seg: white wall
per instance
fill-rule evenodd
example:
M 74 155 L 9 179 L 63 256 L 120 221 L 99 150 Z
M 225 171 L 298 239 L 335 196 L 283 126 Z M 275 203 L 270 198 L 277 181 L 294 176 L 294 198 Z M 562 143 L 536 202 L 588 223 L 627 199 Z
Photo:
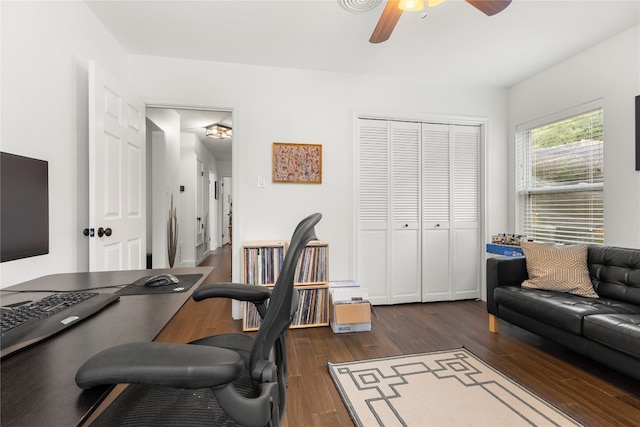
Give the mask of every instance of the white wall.
M 232 162 L 230 161 L 222 161 L 218 160 L 216 164 L 217 164 L 218 175 L 223 177 L 226 176 L 231 177 L 232 175 Z
M 217 172 L 216 160 L 195 135 L 188 133 L 180 133 L 180 174 L 179 185 L 184 186 L 184 190 L 179 193 L 177 201 L 179 205 L 177 214 L 179 226 L 179 231 L 178 235 L 179 247 L 176 266 L 189 267 L 198 265 L 209 253 L 208 240 L 198 244 L 196 237 L 198 224 L 196 218 L 201 216 L 202 220 L 209 218 L 209 198 L 212 188 L 209 192 L 206 182 L 209 177 L 209 171 Z M 202 162 L 205 174 L 202 186 L 203 193 L 202 200 L 202 212 L 197 211 L 197 191 L 198 185 L 197 181 L 201 179 L 198 162 Z M 214 209 L 217 209 L 218 203 L 214 200 Z M 206 239 L 211 235 L 207 231 Z
M 120 80 L 126 81 L 127 55 L 83 2 L 2 2 L 0 15 L 1 23 L 1 113 L 0 150 L 49 161 L 49 186 L 50 254 L 0 264 L 0 286 L 6 286 L 51 273 L 82 271 L 88 270 L 88 242 L 81 232 L 88 225 L 88 60 L 94 59 Z
M 382 114 L 418 118 L 435 114 L 487 117 L 487 236 L 513 228 L 513 171 L 509 168 L 515 125 L 601 96 L 605 101 L 606 147 L 605 231 L 608 244 L 640 247 L 640 179 L 633 167 L 633 96 L 640 94 L 637 27 L 529 79 L 509 89 L 450 85 L 353 75 L 127 55 L 82 2 L 1 2 L 1 150 L 50 161 L 50 254 L 0 264 L 2 287 L 47 274 L 88 270 L 88 245 L 81 230 L 88 226 L 88 171 L 87 60 L 94 59 L 121 81 L 128 81 L 132 90 L 148 104 L 222 108 L 234 111 L 234 172 L 235 250 L 234 278 L 239 279 L 239 250 L 242 240 L 288 238 L 296 221 L 310 212 L 319 211 L 325 215 L 317 230 L 319 237 L 331 243 L 330 279 L 353 278 L 352 154 L 356 113 Z M 271 184 L 271 145 L 273 141 L 319 143 L 323 145 L 323 183 L 319 185 Z M 257 176 L 264 176 L 268 185 L 257 188 Z M 219 178 L 225 175 L 223 165 L 218 165 Z
M 197 139 L 195 135 L 191 134 L 181 134 L 180 157 L 180 186 L 185 188 L 179 192 L 177 215 L 179 228 L 178 239 L 178 249 L 176 266 L 192 267 L 196 265 L 195 236 L 196 198 L 196 157 L 195 145 Z
M 640 172 L 635 171 L 635 144 L 634 99 L 640 92 L 640 25 L 618 35 L 513 86 L 509 91 L 509 162 L 512 166 L 509 170 L 509 218 L 510 230 L 514 229 L 515 219 L 514 136 L 517 125 L 597 99 L 603 99 L 605 135 L 604 150 L 605 189 L 604 194 L 605 218 L 605 244 L 625 247 L 640 248 Z
M 147 171 L 148 181 L 152 181 L 151 192 L 146 196 L 152 200 L 152 247 L 152 262 L 152 268 L 164 268 L 169 267 L 167 245 L 167 222 L 171 205 L 171 197 L 173 196 L 174 206 L 178 206 L 179 200 L 180 162 L 180 116 L 174 111 L 169 109 L 155 108 L 146 108 L 146 115 L 159 131 L 148 129 L 152 134 L 152 161 Z
M 228 236 L 229 234 L 228 228 L 225 222 L 224 205 L 222 191 L 224 178 L 229 178 L 228 181 L 232 183 L 233 173 L 233 161 L 223 161 L 217 160 L 217 178 L 220 192 L 216 210 L 216 226 L 215 230 L 216 236 L 216 242 L 221 246 L 228 243 L 231 239 L 232 236 Z M 232 193 L 228 188 L 227 190 L 232 194 Z M 224 227 L 227 227 L 226 231 Z
M 216 218 L 216 224 L 208 224 L 209 229 L 204 236 L 206 240 L 201 244 L 196 246 L 196 265 L 202 262 L 209 253 L 209 244 L 208 239 L 212 238 L 218 243 L 220 239 L 219 235 L 215 237 L 212 235 L 218 233 L 219 228 L 220 216 L 219 212 L 221 203 L 214 199 L 214 182 L 207 184 L 209 177 L 209 171 L 212 171 L 216 176 L 220 176 L 219 168 L 219 163 L 215 157 L 209 152 L 199 139 L 196 138 L 194 148 L 196 153 L 196 157 L 203 163 L 204 172 L 203 189 L 203 196 L 202 205 L 203 209 L 202 216 L 204 222 L 210 217 L 209 210 L 212 206 L 217 213 Z M 213 198 L 213 203 L 210 202 Z M 216 242 L 216 247 L 219 245 Z
M 330 242 L 330 276 L 332 280 L 353 278 L 353 144 L 356 113 L 386 114 L 418 118 L 432 114 L 443 114 L 489 118 L 487 146 L 488 175 L 488 234 L 505 230 L 507 223 L 506 175 L 507 129 L 506 89 L 497 88 L 436 85 L 417 80 L 409 81 L 332 73 L 141 56 L 130 56 L 129 85 L 144 101 L 151 104 L 208 107 L 224 107 L 234 111 L 234 242 L 235 262 L 233 268 L 234 279 L 240 279 L 239 251 L 244 240 L 288 239 L 297 221 L 311 212 L 322 211 L 324 218 L 317 228 L 319 238 Z M 323 145 L 323 184 L 317 185 L 271 183 L 272 142 L 318 143 Z M 257 188 L 258 175 L 266 178 L 265 188 Z
M 202 180 L 199 168 L 199 162 L 201 162 L 205 172 L 205 179 L 208 180 L 210 170 L 216 173 L 216 160 L 195 135 L 190 133 L 181 133 L 180 138 L 180 184 L 185 190 L 180 192 L 178 214 L 178 221 L 180 228 L 178 239 L 180 249 L 178 255 L 180 263 L 175 266 L 190 267 L 198 265 L 209 253 L 209 241 L 197 242 L 198 224 L 196 218 L 209 219 L 209 191 L 206 182 L 202 181 L 202 212 L 198 212 L 197 194 L 198 180 Z M 206 238 L 208 239 L 210 235 L 207 231 Z

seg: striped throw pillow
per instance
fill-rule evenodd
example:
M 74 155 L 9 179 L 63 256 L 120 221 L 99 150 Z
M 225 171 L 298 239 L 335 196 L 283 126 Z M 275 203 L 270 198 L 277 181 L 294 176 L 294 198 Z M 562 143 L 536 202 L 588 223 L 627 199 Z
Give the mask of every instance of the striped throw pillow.
M 549 290 L 569 293 L 585 297 L 598 298 L 590 279 L 587 263 L 587 246 L 582 244 L 576 245 L 558 245 L 550 243 L 521 242 L 521 246 L 526 259 L 526 263 L 529 279 L 522 283 L 522 287 L 529 288 Z

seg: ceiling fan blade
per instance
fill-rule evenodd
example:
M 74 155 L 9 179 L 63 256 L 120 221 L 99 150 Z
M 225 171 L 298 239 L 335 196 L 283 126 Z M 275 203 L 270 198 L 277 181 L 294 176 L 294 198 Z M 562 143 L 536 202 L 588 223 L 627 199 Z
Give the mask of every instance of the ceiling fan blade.
M 477 9 L 489 16 L 494 15 L 504 10 L 511 2 L 511 0 L 466 0 L 466 2 L 470 4 Z
M 399 19 L 403 12 L 403 10 L 398 7 L 399 3 L 399 0 L 389 0 L 375 28 L 369 41 L 372 43 L 378 43 L 386 41 L 390 36 Z

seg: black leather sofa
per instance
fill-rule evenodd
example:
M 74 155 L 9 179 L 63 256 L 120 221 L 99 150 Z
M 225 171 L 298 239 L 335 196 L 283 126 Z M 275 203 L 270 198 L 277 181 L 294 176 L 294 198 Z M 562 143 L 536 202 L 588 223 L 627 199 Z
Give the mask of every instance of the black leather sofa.
M 498 317 L 564 346 L 640 380 L 640 249 L 635 249 L 590 245 L 588 249 L 587 262 L 592 283 L 599 298 L 588 298 L 562 292 L 524 288 L 520 284 L 528 278 L 525 258 L 497 257 L 487 259 L 487 309 L 489 313 L 489 327 L 492 332 L 498 333 Z

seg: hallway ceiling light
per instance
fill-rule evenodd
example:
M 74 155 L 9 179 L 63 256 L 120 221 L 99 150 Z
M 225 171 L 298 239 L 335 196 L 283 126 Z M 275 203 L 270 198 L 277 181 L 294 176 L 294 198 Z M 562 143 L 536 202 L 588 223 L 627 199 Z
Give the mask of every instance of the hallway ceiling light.
M 232 128 L 224 125 L 218 124 L 214 124 L 206 127 L 206 135 L 215 138 L 231 138 L 232 134 Z

